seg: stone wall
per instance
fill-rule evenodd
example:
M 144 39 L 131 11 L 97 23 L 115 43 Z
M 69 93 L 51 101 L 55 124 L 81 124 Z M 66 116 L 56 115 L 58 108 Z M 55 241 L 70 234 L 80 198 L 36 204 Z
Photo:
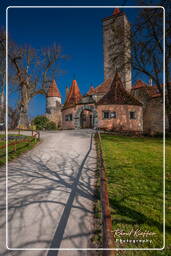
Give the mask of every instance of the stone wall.
M 46 108 L 48 109 L 55 108 L 57 104 L 57 103 L 61 104 L 61 98 L 59 97 L 47 97 L 46 100 Z
M 98 121 L 98 127 L 102 129 L 116 130 L 121 131 L 119 130 L 132 131 L 143 131 L 143 123 L 142 119 L 143 115 L 143 111 L 141 106 L 123 105 L 99 105 L 97 108 L 98 116 L 99 120 Z M 107 111 L 116 112 L 116 118 L 106 119 L 103 118 L 103 111 Z M 130 119 L 130 113 L 128 112 L 136 112 L 136 119 Z
M 72 107 L 70 108 L 69 108 L 62 110 L 62 128 L 65 129 L 75 129 L 74 118 L 76 110 L 76 107 Z M 65 120 L 65 116 L 69 114 L 72 114 L 73 116 L 72 121 L 67 121 Z
M 142 119 L 143 115 L 142 107 L 140 106 L 122 105 L 98 105 L 96 108 L 94 104 L 91 104 L 87 105 L 77 105 L 77 106 L 62 110 L 62 128 L 65 129 L 79 129 L 81 128 L 81 124 L 80 120 L 81 114 L 83 111 L 87 110 L 91 112 L 94 119 L 94 126 L 93 128 L 109 129 L 122 130 L 139 131 L 143 131 L 143 123 Z M 103 118 L 103 111 L 107 111 L 116 112 L 116 118 L 106 119 Z M 65 120 L 65 116 L 69 114 L 72 114 L 72 121 L 67 121 Z M 130 119 L 130 112 L 136 112 L 136 119 Z
M 58 128 L 61 127 L 62 123 L 62 119 L 61 110 L 60 111 L 56 111 L 53 113 L 49 113 L 51 114 L 46 113 L 46 116 L 49 120 L 54 122 Z
M 143 105 L 143 119 L 144 133 L 147 133 L 152 135 L 158 133 L 162 133 L 163 131 L 163 101 L 162 97 L 150 97 L 148 96 L 146 88 L 139 88 L 135 90 L 132 90 L 132 95 L 138 99 Z M 167 115 L 166 114 L 165 119 L 166 131 L 169 128 Z
M 61 98 L 57 97 L 46 97 L 46 116 L 49 120 L 54 122 L 57 126 L 57 127 L 61 127 L 62 125 L 62 121 L 61 104 Z
M 162 133 L 163 131 L 163 123 L 164 125 L 163 118 L 163 102 L 161 97 L 157 97 L 151 99 L 146 106 L 145 110 L 144 111 L 144 132 L 152 135 L 158 133 Z M 168 119 L 166 114 L 165 119 L 166 129 L 167 131 L 169 127 L 168 124 Z

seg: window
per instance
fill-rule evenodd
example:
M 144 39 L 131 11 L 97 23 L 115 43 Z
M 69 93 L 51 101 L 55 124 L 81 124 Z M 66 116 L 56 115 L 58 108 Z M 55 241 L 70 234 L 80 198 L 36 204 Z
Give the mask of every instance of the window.
M 130 112 L 130 119 L 136 119 L 136 112 Z
M 65 115 L 65 121 L 72 121 L 72 114 L 67 114 L 69 115 Z
M 69 121 L 72 121 L 72 114 L 69 114 Z
M 110 112 L 108 111 L 103 111 L 103 118 L 105 119 L 109 119 L 110 117 Z
M 111 118 L 116 118 L 116 112 L 111 112 L 110 115 Z

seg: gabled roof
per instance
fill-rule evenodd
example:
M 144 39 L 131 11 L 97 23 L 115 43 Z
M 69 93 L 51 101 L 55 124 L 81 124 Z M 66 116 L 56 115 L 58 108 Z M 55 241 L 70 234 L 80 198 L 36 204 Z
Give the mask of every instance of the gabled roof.
M 113 104 L 126 105 L 135 105 L 142 106 L 142 104 L 140 102 L 127 92 L 123 85 L 119 75 L 117 71 L 113 80 L 110 88 L 108 92 L 99 100 L 97 104 L 100 105 L 108 105 Z
M 80 100 L 82 97 L 82 95 L 81 94 L 77 83 L 75 79 L 74 81 L 73 79 L 72 84 L 69 91 L 68 96 L 64 105 L 64 109 L 65 108 L 76 105 Z
M 52 82 L 49 87 L 47 94 L 48 97 L 61 97 L 60 94 L 59 90 L 56 84 L 55 80 L 52 80 Z

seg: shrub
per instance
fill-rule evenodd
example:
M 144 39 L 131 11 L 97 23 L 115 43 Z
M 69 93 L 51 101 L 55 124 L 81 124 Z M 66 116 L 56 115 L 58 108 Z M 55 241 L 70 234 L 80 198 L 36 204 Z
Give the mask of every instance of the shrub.
M 34 130 L 36 130 L 36 125 L 31 125 L 30 124 L 29 129 Z
M 36 126 L 36 129 L 41 130 L 56 130 L 57 128 L 56 124 L 54 123 L 56 122 L 50 121 L 49 120 L 46 116 L 38 116 L 34 118 L 32 122 L 32 127 L 35 126 Z
M 52 121 L 49 121 L 47 124 L 46 129 L 49 130 L 56 130 L 57 128 L 56 124 Z
M 33 125 L 36 125 L 36 129 L 41 130 L 47 129 L 46 128 L 49 121 L 47 117 L 45 116 L 38 116 L 34 118 L 32 122 Z

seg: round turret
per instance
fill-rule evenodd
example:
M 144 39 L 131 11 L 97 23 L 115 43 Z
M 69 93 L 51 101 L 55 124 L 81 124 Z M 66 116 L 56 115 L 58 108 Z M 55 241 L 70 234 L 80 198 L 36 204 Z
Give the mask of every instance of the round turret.
M 48 90 L 47 97 L 46 102 L 47 100 L 46 111 L 48 113 L 49 113 L 56 109 L 61 103 L 61 96 L 58 88 L 56 84 L 55 80 L 53 80 Z

